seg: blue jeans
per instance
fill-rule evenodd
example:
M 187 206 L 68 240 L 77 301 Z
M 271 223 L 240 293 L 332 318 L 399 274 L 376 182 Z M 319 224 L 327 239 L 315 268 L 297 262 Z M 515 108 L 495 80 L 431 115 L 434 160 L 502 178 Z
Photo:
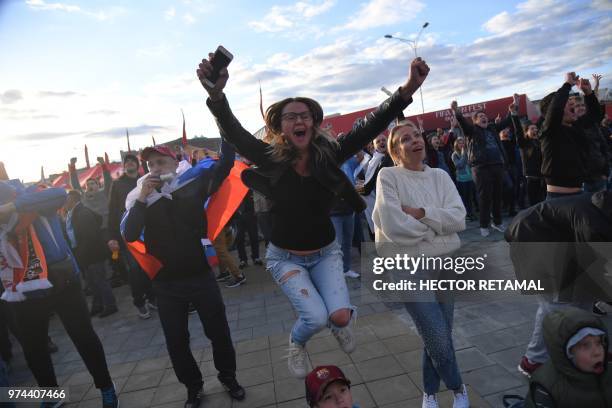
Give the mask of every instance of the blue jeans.
M 336 240 L 340 246 L 343 254 L 343 271 L 346 272 L 350 270 L 351 262 L 351 252 L 354 230 L 354 223 L 355 221 L 354 212 L 347 215 L 335 215 L 330 218 L 334 226 L 336 236 Z
M 462 381 L 457 364 L 452 337 L 452 331 L 454 308 L 454 302 L 441 303 L 437 302 L 407 302 L 403 304 L 411 316 L 424 343 L 423 362 L 423 381 L 425 394 L 432 395 L 439 391 L 440 382 L 441 378 L 449 390 L 457 390 L 461 387 Z
M 105 262 L 92 264 L 85 268 L 85 277 L 88 285 L 91 289 L 93 293 L 92 308 L 93 309 L 112 307 L 116 306 L 116 302 L 110 284 L 106 278 L 106 271 Z
M 329 316 L 341 309 L 355 309 L 350 302 L 348 290 L 342 268 L 342 254 L 339 246 L 336 241 L 310 255 L 300 256 L 293 254 L 270 243 L 267 250 L 267 269 L 289 299 L 298 314 L 298 318 L 291 332 L 291 338 L 293 342 L 303 345 L 315 334 L 327 326 L 333 326 L 329 320 Z

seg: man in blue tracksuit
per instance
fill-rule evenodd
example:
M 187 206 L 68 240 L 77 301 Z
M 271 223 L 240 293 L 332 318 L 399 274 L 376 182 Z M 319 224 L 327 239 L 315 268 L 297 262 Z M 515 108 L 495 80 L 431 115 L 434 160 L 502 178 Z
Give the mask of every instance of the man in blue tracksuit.
M 7 230 L 6 225 L 17 217 L 35 215 L 32 225 L 43 252 L 48 272 L 48 280 L 54 286 L 50 289 L 24 292 L 21 301 L 8 302 L 15 318 L 26 360 L 40 387 L 57 387 L 58 385 L 47 345 L 49 318 L 48 312 L 52 310 L 56 312 L 93 378 L 97 388 L 101 390 L 104 408 L 118 408 L 118 401 L 106 362 L 103 347 L 91 324 L 88 308 L 80 284 L 79 271 L 63 234 L 57 211 L 65 203 L 66 195 L 64 189 L 54 188 L 25 190 L 18 181 L 0 181 L 0 224 Z M 0 256 L 4 259 L 8 258 L 5 244 L 0 249 Z M 9 242 L 12 231 L 9 230 L 5 237 L 4 243 Z

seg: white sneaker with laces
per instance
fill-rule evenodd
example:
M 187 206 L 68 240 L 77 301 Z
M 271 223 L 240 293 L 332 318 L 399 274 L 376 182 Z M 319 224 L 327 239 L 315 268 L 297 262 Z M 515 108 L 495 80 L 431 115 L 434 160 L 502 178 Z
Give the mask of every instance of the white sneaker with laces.
M 308 371 L 307 354 L 304 346 L 294 343 L 290 338 L 289 346 L 288 365 L 288 369 L 291 375 L 297 378 L 305 378 Z
M 439 408 L 439 406 L 436 398 L 435 395 L 427 395 L 425 392 L 423 396 L 422 408 Z
M 345 353 L 349 354 L 353 352 L 356 347 L 355 337 L 353 336 L 352 329 L 348 326 L 340 328 L 332 328 L 332 333 L 338 342 L 341 348 Z
M 495 223 L 491 224 L 491 227 L 496 230 L 500 232 L 504 233 L 506 229 L 505 225 L 503 223 L 501 224 L 493 224 Z
M 469 408 L 470 406 L 469 400 L 466 387 L 463 383 L 461 387 L 459 393 L 454 393 L 454 397 L 453 408 Z
M 352 278 L 355 279 L 360 277 L 360 274 L 352 270 L 348 270 L 348 271 L 344 273 L 344 276 L 348 278 Z
M 488 237 L 490 234 L 490 232 L 488 228 L 480 228 L 480 232 L 482 237 Z

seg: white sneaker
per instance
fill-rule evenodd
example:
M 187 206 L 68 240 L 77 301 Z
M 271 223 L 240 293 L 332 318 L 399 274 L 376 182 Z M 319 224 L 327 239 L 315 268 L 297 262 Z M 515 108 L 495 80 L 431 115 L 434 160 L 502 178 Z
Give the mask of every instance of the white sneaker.
M 480 232 L 482 237 L 488 237 L 490 234 L 490 232 L 488 228 L 480 228 Z
M 422 408 L 439 408 L 439 406 L 436 398 L 435 395 L 427 395 L 425 392 L 423 396 Z
M 498 225 L 493 223 L 492 222 L 491 227 L 494 229 L 500 232 L 504 233 L 506 229 L 505 225 L 503 223 Z
M 304 346 L 298 344 L 291 341 L 290 339 L 289 347 L 288 364 L 288 368 L 291 375 L 297 378 L 305 378 L 307 374 L 308 368 L 307 361 L 307 354 Z
M 348 270 L 348 271 L 344 273 L 344 276 L 348 278 L 352 278 L 355 279 L 360 277 L 360 274 L 352 270 Z
M 340 328 L 332 328 L 332 333 L 338 342 L 341 348 L 344 352 L 349 354 L 353 352 L 356 347 L 356 343 L 352 331 L 352 329 L 348 326 Z
M 466 387 L 463 383 L 460 389 L 460 393 L 454 393 L 454 397 L 453 408 L 469 408 L 470 406 L 469 400 Z
M 138 312 L 138 316 L 143 320 L 151 318 L 151 315 L 148 309 L 145 303 L 145 305 L 138 307 L 137 306 Z

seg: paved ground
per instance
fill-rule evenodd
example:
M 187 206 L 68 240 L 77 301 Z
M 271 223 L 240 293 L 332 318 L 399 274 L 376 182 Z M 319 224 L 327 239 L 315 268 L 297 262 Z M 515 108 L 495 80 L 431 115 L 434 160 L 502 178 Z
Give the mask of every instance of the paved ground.
M 247 400 L 233 403 L 217 381 L 209 343 L 196 316 L 190 316 L 191 346 L 204 374 L 206 398 L 202 406 L 207 408 L 258 407 L 298 408 L 306 407 L 303 382 L 289 377 L 285 358 L 289 332 L 296 316 L 287 300 L 262 267 L 246 268 L 247 284 L 235 289 L 223 289 L 228 318 L 237 350 L 238 378 L 247 391 Z M 360 309 L 356 326 L 358 349 L 350 355 L 343 354 L 328 330 L 319 333 L 307 346 L 312 365 L 335 364 L 341 367 L 353 383 L 352 391 L 356 402 L 363 408 L 405 408 L 421 406 L 422 386 L 420 369 L 422 353 L 422 344 L 407 313 L 398 305 L 381 303 L 377 298 L 363 292 L 359 281 L 351 280 L 349 284 L 353 303 Z M 536 306 L 534 298 L 515 295 L 508 297 L 483 297 L 476 301 L 457 302 L 455 314 L 454 339 L 463 380 L 468 385 L 472 407 L 502 407 L 501 396 L 508 393 L 525 395 L 527 382 L 515 369 L 531 334 Z M 168 357 L 162 332 L 157 316 L 145 321 L 139 319 L 129 297 L 127 286 L 115 289 L 121 312 L 106 319 L 94 318 L 94 325 L 104 345 L 112 376 L 119 391 L 122 408 L 157 407 L 161 408 L 182 407 L 186 395 L 184 387 L 177 382 Z M 60 384 L 70 388 L 71 407 L 100 407 L 99 391 L 92 386 L 92 380 L 56 317 L 51 324 L 51 336 L 61 349 L 53 357 Z M 483 250 L 507 260 L 507 247 L 498 231 L 485 239 L 481 238 L 475 223 L 462 234 L 463 242 L 480 241 Z M 33 380 L 17 347 L 11 375 L 14 383 L 33 386 Z M 439 395 L 440 407 L 452 407 L 452 395 L 447 391 Z M 508 276 L 513 277 L 509 259 L 505 264 Z M 612 319 L 608 318 L 606 323 L 612 328 Z M 360 262 L 356 254 L 355 266 Z

